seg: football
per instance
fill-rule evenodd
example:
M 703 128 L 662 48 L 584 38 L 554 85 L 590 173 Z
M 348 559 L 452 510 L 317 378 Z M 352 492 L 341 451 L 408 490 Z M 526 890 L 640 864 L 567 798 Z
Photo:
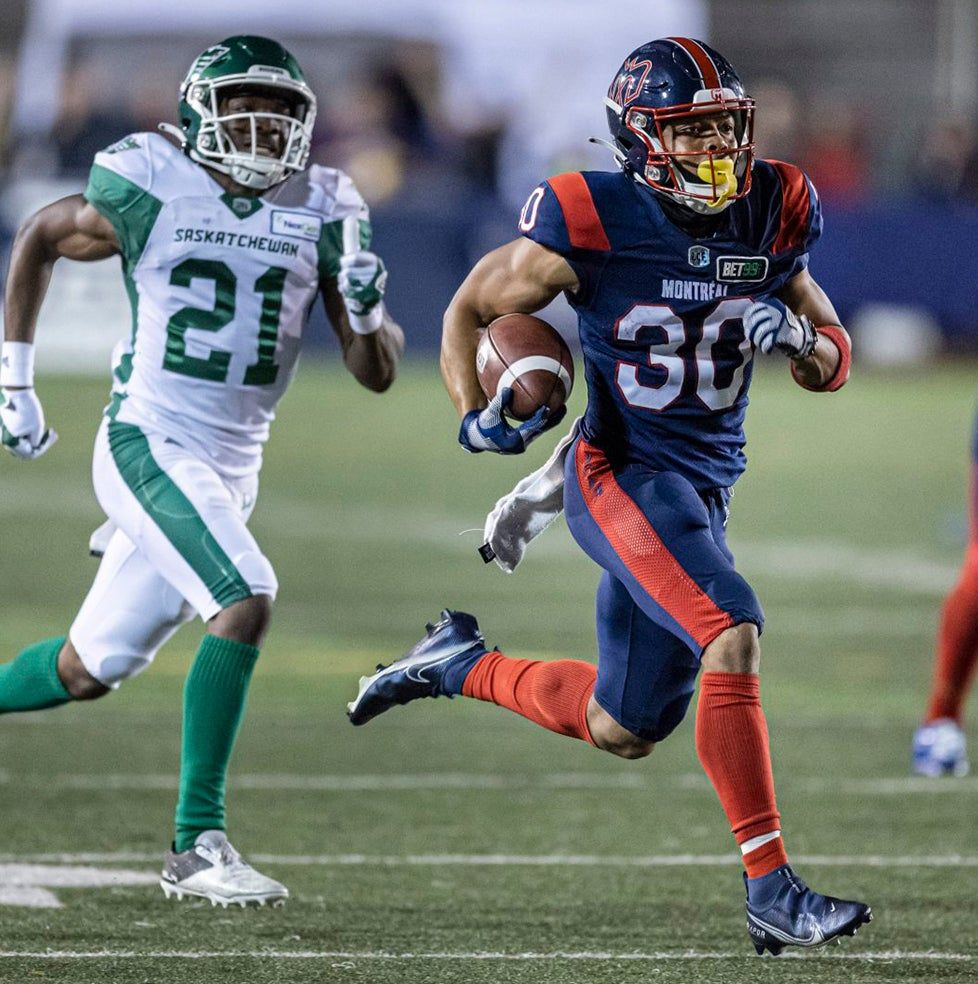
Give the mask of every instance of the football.
M 572 355 L 564 339 L 550 324 L 532 315 L 515 313 L 499 317 L 487 327 L 478 345 L 476 356 L 476 369 L 482 389 L 490 401 L 504 386 L 513 388 L 513 397 L 507 413 L 517 420 L 526 420 L 544 404 L 555 410 L 564 405 L 571 393 L 574 377 L 574 367 Z

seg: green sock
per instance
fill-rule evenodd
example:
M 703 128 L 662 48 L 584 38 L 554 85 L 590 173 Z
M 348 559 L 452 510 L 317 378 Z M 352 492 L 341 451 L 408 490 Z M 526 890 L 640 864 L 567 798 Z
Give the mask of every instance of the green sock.
M 53 707 L 69 702 L 72 698 L 61 682 L 57 672 L 57 657 L 67 637 L 58 637 L 38 642 L 24 649 L 10 662 L 0 666 L 0 713 L 35 710 Z
M 257 647 L 208 634 L 204 636 L 185 684 L 180 785 L 177 805 L 175 846 L 177 851 L 188 850 L 202 831 L 225 828 L 224 795 L 227 768 L 246 701 L 249 682 L 259 651 Z

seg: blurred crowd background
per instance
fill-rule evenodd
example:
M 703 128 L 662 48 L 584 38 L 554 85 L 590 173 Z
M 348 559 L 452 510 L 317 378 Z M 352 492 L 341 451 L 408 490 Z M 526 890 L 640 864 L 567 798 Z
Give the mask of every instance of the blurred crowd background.
M 198 51 L 230 33 L 263 33 L 278 38 L 296 54 L 320 100 L 313 160 L 348 170 L 373 209 L 377 248 L 390 266 L 390 305 L 418 351 L 437 344 L 442 309 L 476 257 L 515 235 L 515 219 L 526 196 L 543 177 L 569 169 L 613 167 L 609 154 L 586 139 L 606 135 L 602 97 L 621 60 L 634 46 L 658 36 L 683 33 L 705 39 L 730 59 L 756 101 L 758 154 L 795 162 L 808 172 L 822 196 L 826 230 L 812 268 L 851 326 L 866 360 L 899 362 L 978 348 L 978 104 L 978 0 L 521 0 L 372 0 L 291 0 L 284 4 L 187 0 L 4 0 L 0 31 L 0 247 L 6 256 L 13 230 L 34 207 L 82 188 L 94 153 L 130 132 L 175 119 L 179 83 Z M 62 272 L 45 311 L 51 357 L 77 365 L 129 322 L 117 269 L 112 263 Z

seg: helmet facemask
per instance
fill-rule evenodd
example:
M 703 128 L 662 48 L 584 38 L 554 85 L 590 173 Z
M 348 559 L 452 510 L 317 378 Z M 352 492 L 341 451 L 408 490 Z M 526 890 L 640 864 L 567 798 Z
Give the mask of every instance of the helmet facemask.
M 697 91 L 692 103 L 658 108 L 631 106 L 625 109 L 608 99 L 605 103 L 618 117 L 634 143 L 622 160 L 642 183 L 669 196 L 697 213 L 709 215 L 717 214 L 749 192 L 753 157 L 753 100 L 725 89 Z M 712 150 L 679 151 L 666 149 L 665 129 L 667 125 L 699 116 L 711 116 L 729 112 L 733 118 L 735 142 L 733 146 Z M 696 164 L 695 173 L 682 165 L 688 161 Z
M 185 82 L 181 92 L 182 100 L 199 118 L 199 122 L 188 135 L 187 153 L 195 160 L 229 176 L 237 183 L 250 189 L 267 189 L 306 167 L 311 147 L 313 126 L 316 114 L 316 99 L 308 86 L 280 69 L 269 66 L 251 66 L 247 72 Z M 292 108 L 290 113 L 262 111 L 227 111 L 226 104 L 231 97 L 252 95 L 282 100 Z M 260 127 L 277 128 L 280 151 L 271 155 L 262 148 L 259 133 Z M 250 136 L 245 147 L 238 146 L 227 125 L 246 120 Z M 235 137 L 240 142 L 241 138 L 236 128 Z

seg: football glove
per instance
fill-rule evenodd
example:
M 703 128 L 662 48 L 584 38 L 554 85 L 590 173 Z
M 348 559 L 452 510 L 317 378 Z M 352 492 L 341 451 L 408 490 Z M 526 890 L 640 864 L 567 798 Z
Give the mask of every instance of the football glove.
M 504 416 L 504 412 L 509 406 L 513 396 L 513 388 L 505 387 L 499 391 L 484 409 L 471 411 L 463 417 L 458 439 L 463 449 L 471 453 L 490 451 L 501 454 L 521 454 L 536 437 L 560 423 L 567 411 L 564 406 L 553 412 L 545 405 L 541 407 L 527 420 L 515 427 L 509 424 Z
M 45 427 L 45 420 L 43 410 L 33 388 L 20 389 L 0 389 L 0 441 L 11 454 L 22 459 L 34 459 L 45 453 L 57 440 L 57 433 Z
M 368 251 L 361 250 L 341 255 L 339 262 L 338 287 L 350 316 L 361 318 L 370 313 L 383 299 L 388 274 L 382 260 L 375 254 Z
M 749 338 L 755 347 L 765 355 L 777 350 L 793 359 L 805 359 L 813 353 L 817 340 L 817 331 L 805 315 L 798 316 L 776 298 L 770 297 L 766 301 L 752 301 L 742 319 Z

